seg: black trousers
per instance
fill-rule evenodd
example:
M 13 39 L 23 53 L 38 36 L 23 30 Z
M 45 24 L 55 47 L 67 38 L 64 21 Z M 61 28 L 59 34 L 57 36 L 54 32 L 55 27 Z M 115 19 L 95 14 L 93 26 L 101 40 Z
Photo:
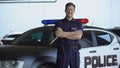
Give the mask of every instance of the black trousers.
M 59 49 L 58 48 L 57 57 L 57 68 L 68 68 L 69 65 L 70 67 L 71 68 L 79 68 L 80 63 L 80 59 L 79 52 L 78 48 L 68 49 L 64 49 L 63 47 L 63 50 Z

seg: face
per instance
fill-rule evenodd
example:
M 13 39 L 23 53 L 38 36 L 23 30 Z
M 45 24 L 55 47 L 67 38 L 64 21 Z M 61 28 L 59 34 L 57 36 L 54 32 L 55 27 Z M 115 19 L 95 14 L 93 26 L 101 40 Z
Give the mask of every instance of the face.
M 66 13 L 66 17 L 68 18 L 72 18 L 75 11 L 75 8 L 72 6 L 68 6 L 65 11 Z

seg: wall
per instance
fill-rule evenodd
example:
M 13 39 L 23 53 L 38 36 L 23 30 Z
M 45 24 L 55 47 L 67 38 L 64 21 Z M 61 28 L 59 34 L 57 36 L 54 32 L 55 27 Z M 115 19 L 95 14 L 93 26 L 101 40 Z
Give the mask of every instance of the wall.
M 76 4 L 76 11 L 74 17 L 77 18 L 83 18 L 85 17 L 89 19 L 90 20 L 88 24 L 86 25 L 96 26 L 106 28 L 115 27 L 120 25 L 119 20 L 120 22 L 120 13 L 119 15 L 120 9 L 119 11 L 120 5 L 120 1 L 118 0 L 57 0 L 56 2 L 52 3 L 0 3 L 0 38 L 1 38 L 6 34 L 12 32 L 23 32 L 33 28 L 39 27 L 44 25 L 42 23 L 41 25 L 41 20 L 44 19 L 60 19 L 65 17 L 64 8 L 65 4 L 70 1 Z

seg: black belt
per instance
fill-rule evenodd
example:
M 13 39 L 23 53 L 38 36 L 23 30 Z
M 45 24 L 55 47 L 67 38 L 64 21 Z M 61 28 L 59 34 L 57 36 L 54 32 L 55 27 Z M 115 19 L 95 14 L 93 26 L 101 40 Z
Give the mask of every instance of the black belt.
M 59 44 L 57 45 L 58 49 L 73 49 L 78 48 L 79 49 L 78 45 L 67 45 Z
M 64 49 L 74 49 L 79 47 L 76 45 L 63 45 Z
M 67 45 L 58 44 L 57 46 L 58 48 L 58 52 L 60 53 L 64 53 L 64 50 L 67 50 L 78 49 L 79 51 L 80 47 L 79 49 L 78 45 L 69 45 L 71 46 Z

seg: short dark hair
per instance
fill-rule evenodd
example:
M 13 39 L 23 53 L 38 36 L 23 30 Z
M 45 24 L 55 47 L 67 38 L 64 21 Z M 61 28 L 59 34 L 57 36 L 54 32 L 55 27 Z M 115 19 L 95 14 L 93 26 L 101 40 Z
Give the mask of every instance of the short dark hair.
M 69 6 L 73 6 L 75 9 L 75 5 L 71 2 L 70 2 L 66 4 L 65 9 Z

